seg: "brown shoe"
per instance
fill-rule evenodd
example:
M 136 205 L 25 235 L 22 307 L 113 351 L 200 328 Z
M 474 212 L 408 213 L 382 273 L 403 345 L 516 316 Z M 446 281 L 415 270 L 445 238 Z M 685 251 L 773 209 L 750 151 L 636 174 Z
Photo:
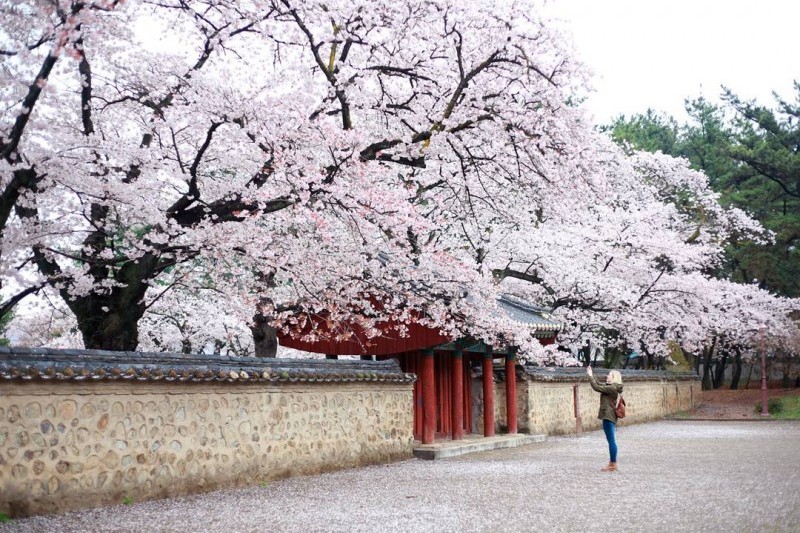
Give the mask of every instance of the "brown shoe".
M 606 472 L 610 472 L 617 471 L 617 463 L 615 462 L 609 462 L 607 466 L 601 468 L 601 471 Z

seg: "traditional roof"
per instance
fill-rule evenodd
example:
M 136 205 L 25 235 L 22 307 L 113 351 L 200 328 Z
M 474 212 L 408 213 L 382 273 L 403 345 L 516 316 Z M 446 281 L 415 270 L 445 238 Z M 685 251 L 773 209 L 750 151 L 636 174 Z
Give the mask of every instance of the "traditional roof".
M 329 330 L 327 325 L 321 317 L 313 326 L 316 334 L 312 340 L 279 333 L 280 345 L 304 351 L 337 355 L 387 355 L 425 349 L 453 349 L 454 339 L 443 334 L 439 329 L 426 326 L 413 322 L 407 325 L 405 335 L 401 335 L 397 329 L 398 324 L 391 319 L 378 323 L 378 329 L 382 330 L 382 335 L 370 338 L 358 325 L 350 325 L 351 335 L 347 338 L 342 338 Z M 533 335 L 537 338 L 553 338 L 560 330 L 562 325 L 550 318 L 550 310 L 535 306 L 517 297 L 510 295 L 503 295 L 498 301 L 499 310 L 512 320 L 530 326 Z M 479 341 L 473 341 L 470 346 L 477 346 Z M 309 325 L 305 334 L 312 332 Z M 477 347 L 468 351 L 478 351 Z
M 552 310 L 535 306 L 522 299 L 509 294 L 504 294 L 498 301 L 499 308 L 502 308 L 509 318 L 520 323 L 529 325 L 534 331 L 534 335 L 538 338 L 551 337 L 557 334 L 562 327 L 561 323 L 551 319 L 551 314 Z
M 416 375 L 403 373 L 395 360 L 382 361 L 291 359 L 236 357 L 209 355 L 168 353 L 127 352 L 38 348 L 18 348 L 0 347 L 0 381 L 52 380 L 57 381 L 112 381 L 121 380 L 144 381 L 245 383 L 290 382 L 322 383 L 339 382 L 363 382 L 368 381 L 409 383 L 416 380 Z

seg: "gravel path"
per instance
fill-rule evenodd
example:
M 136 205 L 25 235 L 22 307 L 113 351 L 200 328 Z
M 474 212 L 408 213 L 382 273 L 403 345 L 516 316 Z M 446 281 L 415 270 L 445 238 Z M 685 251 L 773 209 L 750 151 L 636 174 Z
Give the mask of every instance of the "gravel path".
M 558 437 L 516 449 L 492 451 L 432 462 L 418 460 L 280 481 L 268 485 L 48 517 L 39 517 L 0 526 L 0 533 L 12 531 L 37 532 L 152 531 L 167 532 L 370 531 L 615 531 L 673 532 L 678 531 L 800 531 L 800 422 L 713 422 L 669 421 L 619 428 L 620 472 L 610 474 L 598 472 L 606 459 L 603 432 L 589 432 L 580 437 Z

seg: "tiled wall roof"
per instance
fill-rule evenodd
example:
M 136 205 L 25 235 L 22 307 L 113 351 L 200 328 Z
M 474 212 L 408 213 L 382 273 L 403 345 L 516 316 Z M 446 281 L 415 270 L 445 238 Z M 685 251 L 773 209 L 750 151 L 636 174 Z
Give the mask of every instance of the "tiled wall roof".
M 536 367 L 525 365 L 519 377 L 526 380 L 559 382 L 566 381 L 583 381 L 588 380 L 585 367 Z M 618 369 L 621 373 L 623 382 L 675 380 L 698 379 L 697 373 L 692 372 L 678 372 L 658 370 L 638 370 Z M 598 381 L 603 382 L 608 372 L 608 369 L 594 369 L 594 373 Z
M 246 383 L 251 382 L 294 382 L 317 383 L 342 382 L 388 382 L 409 383 L 416 380 L 415 375 L 402 372 L 396 360 L 380 361 L 258 358 L 192 354 L 133 352 L 37 348 L 18 348 L 0 347 L 0 380 L 42 380 L 105 381 L 126 380 L 141 381 Z

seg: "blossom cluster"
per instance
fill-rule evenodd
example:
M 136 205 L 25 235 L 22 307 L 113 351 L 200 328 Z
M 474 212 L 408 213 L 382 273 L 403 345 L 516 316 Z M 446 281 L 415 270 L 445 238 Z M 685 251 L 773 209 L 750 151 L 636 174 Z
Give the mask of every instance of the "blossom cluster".
M 541 347 L 528 328 L 498 314 L 497 297 L 506 292 L 550 308 L 564 326 L 561 343 L 578 347 L 612 329 L 626 344 L 666 355 L 671 339 L 695 350 L 714 334 L 749 342 L 760 325 L 767 325 L 775 343 L 797 344 L 797 325 L 786 317 L 797 305 L 752 287 L 713 278 L 730 237 L 770 240 L 770 235 L 743 212 L 722 207 L 705 178 L 682 161 L 659 154 L 630 153 L 598 133 L 575 102 L 586 94 L 589 77 L 553 24 L 540 17 L 538 2 L 308 0 L 115 2 L 15 1 L 2 8 L 0 90 L 4 111 L 0 124 L 1 245 L 0 278 L 6 299 L 34 290 L 59 309 L 56 327 L 52 312 L 17 317 L 30 339 L 47 343 L 47 328 L 86 346 L 253 353 L 252 333 L 260 321 L 287 334 L 320 335 L 310 326 L 324 320 L 337 337 L 350 338 L 354 328 L 373 336 L 385 335 L 388 316 L 400 336 L 415 319 L 455 337 L 466 334 L 493 344 L 514 344 L 528 360 L 564 364 L 564 353 Z

